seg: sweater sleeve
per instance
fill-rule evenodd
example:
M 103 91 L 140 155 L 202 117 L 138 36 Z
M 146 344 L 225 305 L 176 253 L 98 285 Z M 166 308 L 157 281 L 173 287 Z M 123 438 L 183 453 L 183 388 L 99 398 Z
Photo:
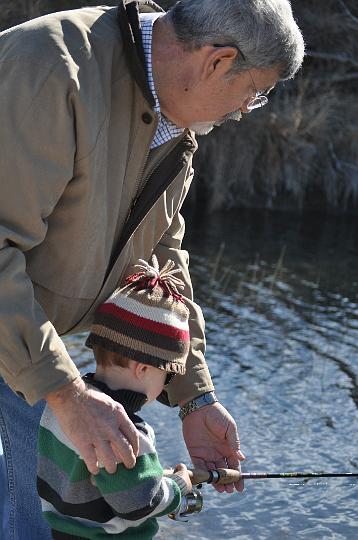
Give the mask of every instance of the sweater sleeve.
M 0 210 L 0 373 L 12 389 L 32 404 L 47 394 L 51 385 L 59 387 L 76 378 L 79 374 L 56 331 L 34 296 L 33 286 L 26 270 L 25 252 L 40 244 L 45 238 L 47 231 L 47 221 L 65 188 L 72 178 L 75 153 L 75 131 L 71 97 L 75 90 L 64 62 L 60 61 L 52 65 L 45 62 L 31 63 L 26 56 L 26 44 L 22 56 L 13 58 L 5 35 L 1 38 L 0 57 L 0 178 L 1 185 Z M 10 43 L 17 38 L 9 36 Z
M 139 432 L 140 446 L 139 455 L 134 468 L 128 470 L 120 463 L 115 474 L 109 474 L 101 467 L 99 474 L 93 477 L 94 481 L 102 496 L 111 507 L 117 516 L 131 522 L 133 527 L 146 519 L 165 515 L 175 511 L 181 503 L 181 493 L 178 484 L 173 480 L 163 476 L 163 470 L 153 443 L 147 430 Z
M 194 170 L 189 165 L 181 202 L 169 228 L 164 234 L 154 251 L 158 259 L 161 268 L 168 259 L 172 259 L 181 270 L 180 278 L 185 282 L 184 294 L 186 303 L 190 312 L 189 324 L 191 340 L 191 346 L 187 361 L 185 375 L 176 377 L 166 390 L 171 407 L 175 405 L 180 401 L 188 401 L 204 393 L 214 389 L 209 370 L 205 360 L 205 323 L 200 306 L 193 301 L 193 291 L 189 269 L 189 256 L 187 251 L 182 249 L 182 242 L 185 231 L 185 221 L 179 211 L 189 189 L 193 176 Z

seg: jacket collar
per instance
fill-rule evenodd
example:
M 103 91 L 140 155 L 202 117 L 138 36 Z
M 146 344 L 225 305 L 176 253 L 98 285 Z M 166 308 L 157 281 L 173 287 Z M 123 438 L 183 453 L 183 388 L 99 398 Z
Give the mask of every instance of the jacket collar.
M 148 400 L 147 396 L 141 393 L 131 390 L 125 390 L 121 389 L 115 390 L 110 389 L 105 383 L 94 379 L 94 373 L 88 373 L 81 378 L 87 383 L 103 392 L 109 396 L 114 400 L 122 404 L 127 414 L 132 414 L 138 412 L 145 404 Z
M 123 47 L 128 66 L 134 79 L 141 90 L 145 99 L 153 109 L 155 105 L 155 100 L 152 94 L 147 80 L 145 56 L 139 19 L 139 12 L 140 8 L 149 12 L 163 12 L 163 10 L 153 2 L 149 0 L 135 1 L 131 1 L 121 0 L 118 6 L 117 17 L 121 31 L 123 42 Z

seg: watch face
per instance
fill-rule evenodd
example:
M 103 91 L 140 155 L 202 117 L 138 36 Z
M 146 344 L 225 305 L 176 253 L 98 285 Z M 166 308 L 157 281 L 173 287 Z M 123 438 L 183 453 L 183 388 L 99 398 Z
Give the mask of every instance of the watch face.
M 214 403 L 216 400 L 215 395 L 212 393 L 207 393 L 202 396 L 201 396 L 195 400 L 197 404 L 198 407 L 203 406 L 205 405 Z

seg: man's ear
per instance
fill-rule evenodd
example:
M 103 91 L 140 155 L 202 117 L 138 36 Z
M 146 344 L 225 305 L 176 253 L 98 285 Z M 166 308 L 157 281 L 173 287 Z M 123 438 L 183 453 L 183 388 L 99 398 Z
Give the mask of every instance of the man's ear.
M 221 77 L 225 75 L 230 71 L 235 60 L 238 55 L 238 52 L 236 48 L 231 46 L 205 46 L 206 50 L 207 49 L 202 71 L 202 80 L 207 79 L 213 77 Z

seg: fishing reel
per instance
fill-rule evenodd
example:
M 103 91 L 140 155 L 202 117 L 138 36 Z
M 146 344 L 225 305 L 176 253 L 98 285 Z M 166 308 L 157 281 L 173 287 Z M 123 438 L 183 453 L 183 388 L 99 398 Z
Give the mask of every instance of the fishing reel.
M 182 498 L 182 504 L 176 512 L 169 514 L 169 518 L 177 521 L 188 522 L 188 519 L 184 519 L 189 515 L 198 513 L 202 510 L 203 506 L 203 497 L 201 491 L 195 487 L 193 487 L 191 492 L 190 492 Z

